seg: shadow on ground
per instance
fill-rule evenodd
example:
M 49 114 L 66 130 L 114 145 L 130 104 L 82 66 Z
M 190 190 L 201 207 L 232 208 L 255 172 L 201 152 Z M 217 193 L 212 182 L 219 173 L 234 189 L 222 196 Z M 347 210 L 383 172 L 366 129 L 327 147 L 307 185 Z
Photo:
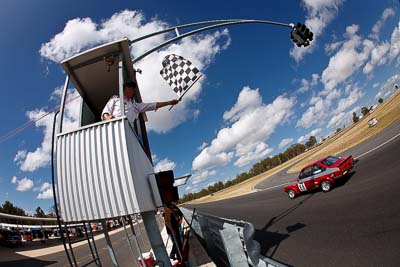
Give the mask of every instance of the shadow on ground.
M 288 216 L 297 209 L 306 203 L 309 199 L 313 197 L 314 193 L 311 193 L 303 199 L 288 209 L 270 219 L 262 229 L 256 229 L 255 234 L 255 239 L 260 243 L 261 247 L 261 254 L 272 258 L 278 249 L 282 241 L 288 238 L 292 232 L 297 231 L 307 226 L 303 223 L 299 222 L 295 224 L 286 226 L 286 232 L 275 232 L 267 231 L 270 227 L 279 221 Z
M 33 258 L 25 257 L 25 258 L 20 260 L 14 261 L 1 262 L 1 266 L 14 267 L 14 266 L 17 267 L 43 267 L 51 265 L 57 263 L 57 261 L 49 261 L 41 260 Z

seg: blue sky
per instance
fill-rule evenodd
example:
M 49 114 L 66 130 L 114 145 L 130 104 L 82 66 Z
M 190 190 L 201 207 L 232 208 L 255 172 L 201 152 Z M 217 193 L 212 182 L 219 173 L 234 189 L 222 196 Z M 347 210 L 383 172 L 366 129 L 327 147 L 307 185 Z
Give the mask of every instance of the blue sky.
M 393 91 L 394 84 L 400 83 L 399 66 L 400 41 L 399 16 L 399 2 L 394 0 L 364 1 L 362 8 L 359 1 L 325 0 L 277 1 L 232 1 L 202 1 L 195 4 L 191 1 L 94 1 L 70 1 L 66 2 L 17 0 L 0 3 L 1 60 L 0 69 L 1 88 L 0 111 L 4 120 L 0 132 L 0 203 L 8 200 L 32 213 L 38 205 L 48 212 L 51 205 L 50 140 L 52 117 L 47 116 L 10 138 L 3 137 L 25 123 L 36 119 L 59 103 L 59 89 L 65 78 L 58 61 L 94 46 L 124 37 L 134 38 L 147 33 L 175 25 L 205 20 L 237 18 L 269 20 L 288 23 L 305 22 L 315 32 L 315 40 L 308 49 L 294 47 L 289 37 L 290 29 L 281 27 L 260 25 L 240 25 L 208 32 L 184 40 L 148 57 L 137 65 L 144 72 L 138 78 L 144 101 L 165 101 L 175 96 L 158 73 L 161 68 L 161 60 L 167 53 L 175 53 L 191 60 L 205 75 L 170 113 L 167 109 L 148 113 L 149 138 L 156 169 L 173 168 L 176 176 L 192 173 L 193 177 L 187 186 L 180 189 L 180 194 L 197 191 L 215 182 L 234 178 L 237 173 L 248 170 L 257 161 L 280 152 L 295 142 L 304 143 L 309 135 L 327 136 L 338 128 L 351 123 L 351 115 L 354 110 L 359 114 L 362 106 L 376 105 L 378 97 L 387 98 Z M 132 47 L 131 54 L 135 56 L 170 37 L 166 35 Z M 75 101 L 68 106 L 67 125 L 75 127 L 79 101 Z

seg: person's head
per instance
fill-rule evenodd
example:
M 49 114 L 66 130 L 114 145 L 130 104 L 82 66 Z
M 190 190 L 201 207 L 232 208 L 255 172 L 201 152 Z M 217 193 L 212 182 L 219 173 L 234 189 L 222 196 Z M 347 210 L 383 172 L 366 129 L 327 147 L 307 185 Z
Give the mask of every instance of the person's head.
M 125 82 L 123 86 L 123 92 L 125 97 L 129 99 L 132 99 L 134 94 L 134 92 L 137 86 L 136 82 L 132 81 L 127 81 L 129 82 Z
M 167 202 L 166 205 L 166 207 L 170 208 L 174 208 L 174 206 L 175 206 L 173 202 Z

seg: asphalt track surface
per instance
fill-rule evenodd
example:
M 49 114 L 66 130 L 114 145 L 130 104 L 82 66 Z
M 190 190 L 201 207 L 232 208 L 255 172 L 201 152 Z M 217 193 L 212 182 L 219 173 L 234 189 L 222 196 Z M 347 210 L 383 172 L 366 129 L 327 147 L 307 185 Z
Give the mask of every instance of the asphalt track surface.
M 19 259 L 14 261 L 0 262 L 0 267 L 43 267 L 47 266 L 56 267 L 70 267 L 67 257 L 64 251 L 54 253 L 43 256 L 33 258 L 29 257 L 22 258 L 21 256 L 18 256 Z M 124 231 L 121 231 L 110 236 L 119 266 L 127 266 L 134 267 L 138 266 L 137 261 L 138 254 L 136 252 L 133 241 L 131 242 L 134 253 L 133 257 L 128 246 L 126 235 Z M 104 237 L 96 241 L 96 245 L 102 265 L 103 267 L 114 266 L 109 254 Z M 86 244 L 73 249 L 78 265 L 81 266 L 89 262 L 92 258 L 89 246 Z M 145 237 L 141 238 L 138 234 L 138 241 L 141 248 L 142 248 L 142 252 L 146 252 L 150 250 L 150 245 Z M 145 230 L 143 224 L 140 224 L 140 232 L 145 234 Z M 0 249 L 7 249 L 9 248 L 0 247 Z M 96 266 L 94 263 L 88 266 Z M 136 227 L 137 234 L 139 233 Z
M 400 121 L 397 121 L 378 135 L 342 154 L 352 154 L 359 159 L 352 172 L 328 193 L 314 191 L 291 200 L 287 196 L 280 185 L 294 178 L 296 174 L 288 175 L 283 171 L 261 183 L 258 188 L 267 188 L 262 191 L 240 197 L 206 204 L 189 206 L 195 207 L 200 211 L 222 217 L 243 220 L 253 223 L 256 229 L 255 239 L 261 243 L 261 253 L 283 263 L 293 266 L 400 266 L 400 136 L 394 138 L 400 131 Z M 389 139 L 393 140 L 382 146 L 375 148 Z

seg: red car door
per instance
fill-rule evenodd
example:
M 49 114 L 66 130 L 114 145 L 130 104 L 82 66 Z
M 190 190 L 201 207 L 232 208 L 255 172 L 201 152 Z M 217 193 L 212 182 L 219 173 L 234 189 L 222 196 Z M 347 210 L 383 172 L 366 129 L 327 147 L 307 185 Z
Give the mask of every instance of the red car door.
M 304 192 L 309 190 L 313 188 L 314 181 L 313 180 L 313 166 L 308 166 L 310 167 L 307 167 L 301 171 L 299 176 L 297 185 L 299 190 L 299 191 Z

